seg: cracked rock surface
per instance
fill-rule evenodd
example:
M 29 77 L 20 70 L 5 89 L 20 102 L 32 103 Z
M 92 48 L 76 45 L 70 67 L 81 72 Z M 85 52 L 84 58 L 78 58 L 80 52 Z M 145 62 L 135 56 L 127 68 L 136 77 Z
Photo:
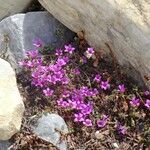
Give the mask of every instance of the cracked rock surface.
M 119 63 L 127 69 L 126 71 L 140 83 L 142 78 L 144 81 L 144 76 L 150 76 L 150 0 L 92 0 L 94 1 L 88 0 L 84 1 L 78 0 L 74 1 L 70 0 L 57 0 L 53 1 L 47 0 L 39 0 L 40 3 L 55 17 L 61 22 L 69 28 L 75 32 L 78 32 L 82 30 L 85 32 L 85 38 L 91 46 L 94 46 L 97 50 L 101 49 L 108 50 L 108 48 L 105 43 L 108 43 L 112 49 Z M 149 85 L 150 89 L 150 84 L 146 84 Z

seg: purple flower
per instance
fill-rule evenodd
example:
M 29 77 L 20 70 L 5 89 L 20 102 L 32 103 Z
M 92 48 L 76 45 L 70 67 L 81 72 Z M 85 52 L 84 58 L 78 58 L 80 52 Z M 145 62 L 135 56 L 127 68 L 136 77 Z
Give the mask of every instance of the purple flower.
M 100 128 L 105 127 L 106 123 L 107 125 L 108 116 L 107 115 L 103 115 L 103 118 L 98 120 L 97 123 L 98 127 L 102 127 Z
M 62 56 L 63 55 L 63 51 L 60 49 L 56 49 L 55 55 L 58 56 Z
M 45 95 L 46 96 L 52 96 L 54 92 L 54 90 L 52 90 L 49 88 L 45 89 L 44 88 L 43 92 Z
M 64 89 L 62 96 L 64 98 L 68 98 L 70 96 L 70 92 L 65 90 Z
M 73 69 L 73 73 L 76 75 L 79 75 L 80 74 L 80 70 L 78 68 L 74 68 L 76 69 Z
M 92 126 L 92 121 L 89 119 L 85 119 L 83 122 L 84 125 L 87 126 Z
M 71 44 L 63 46 L 65 47 L 65 50 L 64 51 L 69 53 L 72 54 L 75 49 L 74 46 L 73 48 Z
M 43 79 L 37 78 L 38 79 L 33 79 L 32 84 L 38 87 L 43 87 L 44 86 L 44 82 Z
M 141 105 L 140 104 L 140 100 L 135 98 L 135 97 L 130 100 L 130 104 L 134 107 Z
M 119 134 L 125 135 L 127 130 L 128 129 L 124 126 L 120 125 L 117 126 L 117 132 L 118 130 Z
M 73 101 L 69 99 L 68 102 L 70 107 L 74 109 L 76 109 L 76 101 Z
M 34 66 L 34 67 L 38 67 L 42 65 L 42 58 L 35 58 L 37 59 L 33 59 L 32 62 Z
M 81 95 L 88 96 L 89 94 L 89 90 L 87 86 L 83 86 L 79 89 L 81 90 L 79 91 Z
M 125 87 L 123 83 L 122 85 L 120 85 L 118 86 L 118 90 L 120 93 L 124 93 L 125 91 Z
M 99 83 L 101 80 L 101 76 L 98 74 L 97 74 L 94 79 L 95 82 Z
M 93 105 L 90 103 L 86 104 L 85 104 L 81 106 L 81 113 L 85 115 L 89 115 L 93 110 Z
M 34 72 L 32 72 L 31 75 L 32 77 L 37 79 L 39 77 L 39 73 L 36 71 Z
M 60 106 L 64 108 L 66 108 L 70 106 L 70 104 L 66 101 L 61 98 L 58 100 L 57 101 L 58 106 Z
M 50 83 L 54 84 L 55 86 L 57 79 L 54 77 L 56 76 L 47 75 L 46 80 L 47 81 Z
M 94 49 L 93 48 L 89 48 L 86 50 L 86 54 L 85 52 L 87 59 L 88 57 L 88 59 L 92 57 L 94 53 Z
M 48 73 L 49 71 L 47 66 L 44 66 L 40 65 L 38 66 L 37 67 L 36 72 L 39 72 L 39 74 Z M 41 59 L 41 61 L 42 61 L 42 60 Z
M 150 95 L 150 91 L 145 91 L 144 94 L 147 95 L 145 96 Z
M 65 101 L 62 101 L 62 102 L 61 106 L 65 108 L 68 107 L 69 107 L 69 103 Z
M 61 81 L 63 76 L 59 71 L 58 73 L 52 76 L 52 79 L 53 77 L 55 81 Z
M 61 98 L 58 100 L 57 101 L 58 106 L 62 106 L 63 102 L 63 99 Z
M 70 81 L 68 77 L 63 77 L 61 80 L 62 84 L 67 85 L 69 82 Z
M 36 50 L 29 50 L 31 51 L 27 51 L 26 54 L 27 57 L 36 58 L 38 55 L 38 51 Z
M 72 105 L 71 103 L 72 107 L 73 108 L 74 108 L 78 110 L 81 110 L 82 109 L 84 104 L 82 104 L 84 103 L 78 100 L 75 101 L 72 101 Z
M 145 105 L 149 110 L 150 107 L 150 100 L 148 99 L 147 98 Z
M 61 58 L 67 63 L 69 62 L 69 57 L 65 56 Z
M 88 92 L 89 91 L 87 86 L 82 86 L 80 89 L 81 92 L 84 93 Z
M 27 61 L 26 66 L 30 68 L 33 68 L 34 67 L 34 63 L 31 61 Z
M 78 114 L 74 114 L 74 118 L 75 116 L 74 121 L 76 122 L 80 122 L 84 121 L 84 117 L 83 114 L 79 113 Z
M 65 71 L 64 70 L 60 70 L 56 72 L 54 72 L 54 75 L 58 76 L 56 77 L 58 78 L 62 78 L 64 75 Z
M 59 66 L 55 64 L 56 65 L 50 65 L 49 68 L 50 71 L 57 72 L 61 70 L 61 66 Z
M 38 39 L 33 40 L 33 45 L 38 48 L 41 48 L 43 45 L 43 43 L 41 39 L 37 38 Z
M 110 88 L 110 85 L 107 80 L 106 82 L 102 81 L 100 86 L 101 86 L 102 89 L 106 90 Z
M 26 62 L 24 61 L 20 61 L 17 63 L 21 66 L 26 66 Z
M 65 65 L 66 65 L 66 61 L 64 59 L 60 58 L 58 58 L 56 62 L 57 66 L 61 67 Z

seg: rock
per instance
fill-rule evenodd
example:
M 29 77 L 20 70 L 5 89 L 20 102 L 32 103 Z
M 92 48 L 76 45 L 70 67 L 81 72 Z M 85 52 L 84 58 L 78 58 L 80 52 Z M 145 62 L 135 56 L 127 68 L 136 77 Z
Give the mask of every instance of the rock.
M 0 59 L 0 140 L 6 140 L 10 139 L 12 135 L 13 135 L 20 130 L 21 123 L 24 110 L 24 105 L 22 99 L 20 95 L 17 87 L 15 74 L 9 63 L 2 59 Z
M 150 0 L 130 0 L 132 1 L 124 0 L 92 0 L 94 1 L 88 0 L 84 1 L 78 0 L 74 1 L 68 0 L 57 0 L 53 1 L 47 0 L 39 0 L 40 3 L 56 18 L 65 25 L 69 28 L 75 32 L 79 32 L 79 31 L 83 30 L 85 34 L 85 38 L 91 46 L 95 47 L 97 50 L 102 49 L 109 50 L 105 43 L 108 43 L 112 49 L 118 61 L 121 65 L 126 67 L 128 72 L 133 78 L 133 75 L 136 80 L 138 76 L 139 77 L 138 81 L 141 82 L 141 76 L 144 81 L 144 76 L 150 77 L 150 29 L 149 31 L 150 25 Z M 132 71 L 130 67 L 134 68 Z
M 96 139 L 100 139 L 103 140 L 105 136 L 108 136 L 109 132 L 109 130 L 101 131 L 97 130 L 95 133 L 95 137 Z
M 119 147 L 117 143 L 112 143 L 113 147 L 117 149 L 119 149 Z
M 8 140 L 6 141 L 0 141 L 0 150 L 7 150 L 11 144 L 11 142 L 10 144 Z
M 37 126 L 34 130 L 35 134 L 36 134 L 41 138 L 44 140 L 45 140 L 51 143 L 57 147 L 58 149 L 63 150 L 67 150 L 67 145 L 66 141 L 60 139 L 60 132 L 64 134 L 67 134 L 68 133 L 68 129 L 66 124 L 64 120 L 59 115 L 55 114 L 51 114 L 47 113 L 46 115 L 42 115 L 42 116 L 37 122 Z
M 7 0 L 3 1 L 5 0 L 0 0 L 0 20 L 3 18 L 19 12 L 21 12 L 29 5 L 32 0 Z
M 39 38 L 46 44 L 50 45 L 54 47 L 60 47 L 62 46 L 74 37 L 74 33 L 68 29 L 54 18 L 54 17 L 47 12 L 30 12 L 26 14 L 17 14 L 13 16 L 11 16 L 5 19 L 0 22 L 0 57 L 6 59 L 12 66 L 17 72 L 19 72 L 18 63 L 21 59 L 23 59 L 25 55 L 24 56 L 25 51 L 30 50 L 31 50 L 35 47 L 32 45 L 32 41 L 37 38 Z

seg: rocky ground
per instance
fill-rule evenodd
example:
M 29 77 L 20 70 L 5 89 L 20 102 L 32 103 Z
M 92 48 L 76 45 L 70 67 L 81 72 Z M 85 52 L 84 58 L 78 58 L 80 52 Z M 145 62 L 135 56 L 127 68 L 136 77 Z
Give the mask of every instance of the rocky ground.
M 17 76 L 18 82 L 18 86 L 24 99 L 26 110 L 23 119 L 21 130 L 20 132 L 13 136 L 11 140 L 13 144 L 10 149 L 16 149 L 20 150 L 29 149 L 43 149 L 47 150 L 60 148 L 61 149 L 66 149 L 66 142 L 69 149 L 77 149 L 94 150 L 101 149 L 99 150 L 117 149 L 130 150 L 137 149 L 148 150 L 149 144 L 149 122 L 150 124 L 149 115 L 149 111 L 143 105 L 134 112 L 128 102 L 130 100 L 123 100 L 115 91 L 119 83 L 123 83 L 126 87 L 126 91 L 125 96 L 127 98 L 132 97 L 132 93 L 139 97 L 143 100 L 150 96 L 144 96 L 143 90 L 138 89 L 135 82 L 134 82 L 125 75 L 117 64 L 111 63 L 107 57 L 101 59 L 97 68 L 93 67 L 93 60 L 89 60 L 88 64 L 80 65 L 78 58 L 87 47 L 79 48 L 79 41 L 77 37 L 75 38 L 77 41 L 72 43 L 77 48 L 77 52 L 75 53 L 74 62 L 79 62 L 75 65 L 77 65 L 82 73 L 78 76 L 81 80 L 76 80 L 74 86 L 79 86 L 84 84 L 88 82 L 87 79 L 91 80 L 91 76 L 98 73 L 103 74 L 105 78 L 109 78 L 111 83 L 111 90 L 101 92 L 99 96 L 94 100 L 94 108 L 96 108 L 95 113 L 90 117 L 95 121 L 97 114 L 104 112 L 108 114 L 110 118 L 107 125 L 103 128 L 98 128 L 95 124 L 91 127 L 87 127 L 79 123 L 75 123 L 72 118 L 67 115 L 71 114 L 66 110 L 61 108 L 56 104 L 56 100 L 49 98 L 47 99 L 38 89 L 31 85 L 30 76 L 27 72 L 23 72 Z M 125 134 L 121 135 L 117 133 L 116 129 L 115 120 L 120 120 L 126 125 L 127 131 Z M 53 113 L 58 114 L 63 118 L 64 118 L 65 122 L 58 119 L 53 127 L 52 123 L 50 123 L 53 119 L 47 116 Z M 48 64 L 53 54 L 53 51 L 43 51 L 43 56 L 45 55 Z M 51 133 L 55 125 L 56 129 L 56 134 L 61 134 L 57 137 L 54 133 L 53 138 Z M 57 128 L 57 122 L 59 126 L 65 126 L 65 129 L 70 131 L 64 132 L 61 127 Z M 58 139 L 59 146 L 56 144 Z M 93 88 L 95 85 L 91 83 Z M 43 116 L 47 113 L 50 113 L 45 116 Z M 38 121 L 39 117 L 41 119 Z

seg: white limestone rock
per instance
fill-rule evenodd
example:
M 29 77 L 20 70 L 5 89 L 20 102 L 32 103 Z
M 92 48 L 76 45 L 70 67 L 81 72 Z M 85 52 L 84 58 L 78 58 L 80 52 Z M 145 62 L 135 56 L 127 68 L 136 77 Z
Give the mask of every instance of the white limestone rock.
M 2 59 L 0 59 L 0 140 L 6 140 L 10 139 L 12 135 L 13 135 L 20 130 L 21 123 L 23 115 L 24 109 L 24 105 L 21 97 L 17 87 L 15 73 L 11 67 L 9 63 Z

